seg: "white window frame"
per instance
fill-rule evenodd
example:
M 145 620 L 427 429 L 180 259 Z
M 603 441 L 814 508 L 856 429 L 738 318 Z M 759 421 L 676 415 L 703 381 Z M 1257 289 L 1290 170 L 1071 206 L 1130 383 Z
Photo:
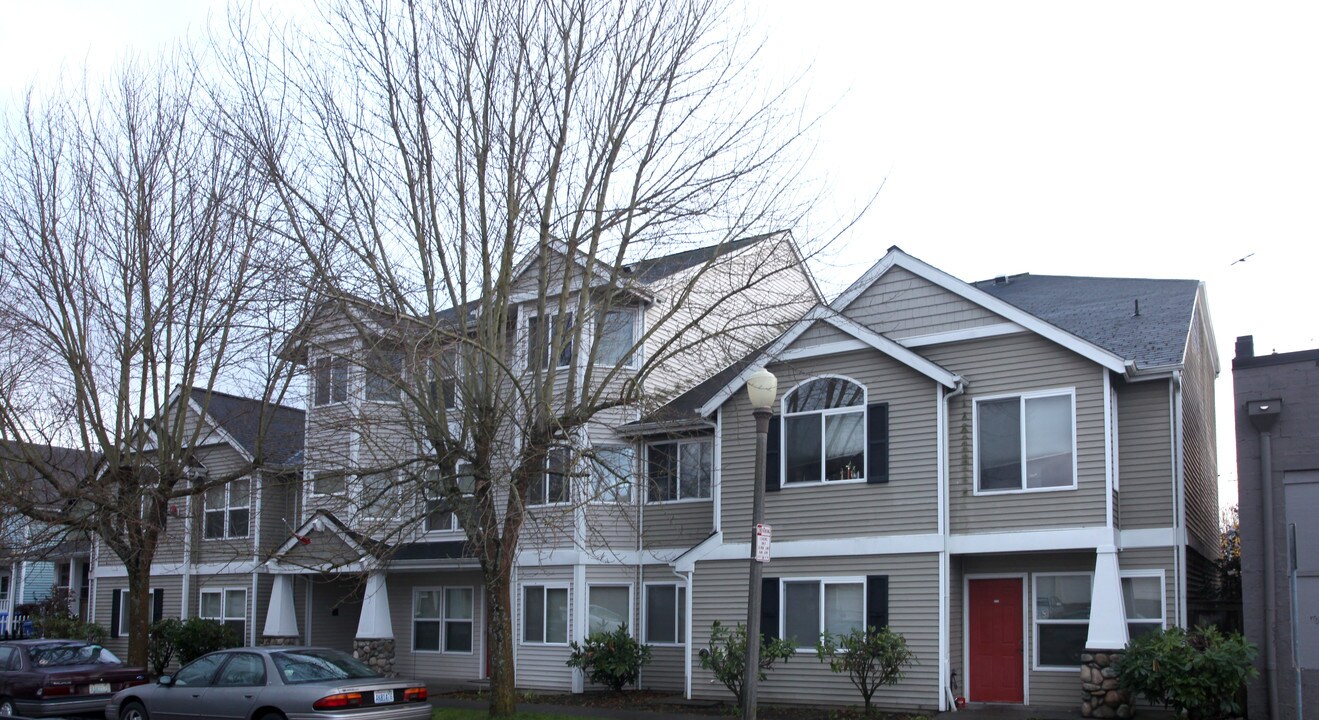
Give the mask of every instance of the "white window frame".
M 573 598 L 570 585 L 566 583 L 544 582 L 530 582 L 519 585 L 519 596 L 521 625 L 518 629 L 518 641 L 521 645 L 544 646 L 567 646 L 572 636 L 572 608 Z M 544 640 L 545 634 L 549 624 L 549 604 L 547 600 L 549 590 L 563 590 L 565 594 L 564 614 L 565 638 L 563 642 L 553 642 Z M 526 591 L 531 588 L 540 588 L 545 600 L 543 604 L 542 631 L 541 640 L 526 640 L 526 618 L 527 614 Z
M 354 483 L 356 491 L 356 504 L 363 518 L 369 520 L 389 520 L 396 519 L 400 516 L 401 506 L 401 485 L 400 478 L 396 470 L 374 473 L 364 473 L 354 476 Z M 367 477 L 387 476 L 388 486 L 375 503 L 367 505 Z M 377 514 L 373 511 L 385 508 L 385 514 Z
M 643 602 L 640 612 L 644 629 L 643 633 L 645 637 L 644 642 L 651 645 L 663 647 L 674 647 L 685 646 L 686 614 L 688 610 L 686 602 L 686 585 L 681 583 L 645 583 Z M 659 589 L 672 590 L 674 597 L 674 616 L 673 620 L 675 641 L 657 641 L 649 637 L 650 632 L 649 601 L 651 592 Z
M 1152 578 L 1157 580 L 1159 592 L 1160 606 L 1160 616 L 1157 621 L 1159 630 L 1167 627 L 1167 589 L 1165 572 L 1161 569 L 1151 569 L 1149 570 L 1133 570 L 1120 572 L 1120 582 L 1130 579 L 1145 579 Z M 1154 625 L 1156 620 L 1148 618 L 1132 618 L 1124 603 L 1124 611 L 1127 615 L 1124 619 L 1128 626 L 1129 636 L 1131 623 Z
M 566 506 L 572 504 L 574 495 L 573 488 L 573 463 L 575 454 L 572 448 L 566 445 L 558 445 L 548 448 L 544 461 L 544 467 L 538 477 L 539 485 L 543 502 L 534 502 L 530 492 L 530 487 L 526 501 L 527 507 L 545 507 Z M 550 474 L 559 474 L 563 478 L 564 490 L 564 499 L 550 501 L 549 478 Z M 565 462 L 560 473 L 550 473 L 550 466 L 551 458 L 557 453 L 565 454 Z
M 624 306 L 612 307 L 603 311 L 606 317 L 601 326 L 601 333 L 599 337 L 594 339 L 603 340 L 607 323 L 607 316 L 612 313 L 627 313 L 631 321 L 631 335 L 629 347 L 633 348 L 621 362 L 614 363 L 604 362 L 597 356 L 596 348 L 593 348 L 592 357 L 594 366 L 605 368 L 625 368 L 634 369 L 640 366 L 640 360 L 641 348 L 637 346 L 637 341 L 640 334 L 639 312 L 635 306 Z
M 646 451 L 641 472 L 645 482 L 645 492 L 642 493 L 644 502 L 652 505 L 711 501 L 714 495 L 715 475 L 716 470 L 715 463 L 714 440 L 710 438 L 677 440 L 649 443 L 645 446 Z M 681 468 L 681 445 L 704 444 L 709 445 L 711 462 L 710 471 L 710 496 L 681 497 L 682 480 L 680 472 Z M 675 451 L 674 484 L 676 497 L 669 499 L 651 500 L 650 495 L 650 453 L 654 447 L 661 445 L 675 445 Z
M 861 624 L 864 631 L 868 614 L 867 580 L 866 576 L 818 576 L 814 577 L 779 577 L 779 618 L 778 637 L 788 639 L 786 629 L 788 613 L 786 587 L 790 583 L 817 583 L 819 590 L 819 615 L 817 619 L 817 626 L 820 631 L 809 645 L 801 645 L 797 647 L 798 651 L 814 651 L 825 630 L 826 609 L 825 604 L 826 598 L 825 589 L 827 585 L 859 585 L 861 589 Z
M 973 416 L 972 459 L 974 481 L 973 496 L 989 496 L 1066 491 L 1077 489 L 1079 480 L 1078 465 L 1076 388 L 1072 387 L 984 396 L 973 398 Z M 1037 488 L 1027 488 L 1027 465 L 1025 456 L 1026 430 L 1026 419 L 1025 404 L 1028 399 L 1069 396 L 1071 407 L 1071 484 Z M 1000 401 L 1017 397 L 1021 408 L 1019 420 L 1021 445 L 1019 452 L 1021 471 L 1020 488 L 982 490 L 980 475 L 980 406 L 982 402 Z
M 214 620 L 226 625 L 233 621 L 241 621 L 243 625 L 243 631 L 240 635 L 240 641 L 247 643 L 247 635 L 250 628 L 247 616 L 247 605 L 251 600 L 248 587 L 238 586 L 225 586 L 223 587 L 204 587 L 199 590 L 198 599 L 198 618 Z M 221 617 L 214 617 L 202 614 L 204 605 L 204 597 L 208 594 L 216 594 L 220 594 L 221 600 Z M 231 615 L 228 600 L 229 592 L 243 592 L 244 599 L 238 615 Z
M 635 496 L 636 477 L 638 465 L 638 455 L 635 446 L 626 444 L 603 444 L 593 446 L 593 452 L 605 451 L 610 452 L 628 451 L 631 456 L 631 467 L 624 480 L 617 483 L 611 481 L 618 479 L 610 475 L 608 485 L 602 485 L 602 465 L 597 457 L 591 457 L 591 470 L 585 490 L 588 502 L 595 504 L 614 504 L 625 505 L 633 503 Z
M 249 475 L 209 489 L 202 494 L 203 513 L 202 526 L 202 540 L 217 540 L 245 538 L 252 536 L 253 508 L 253 498 L 256 488 L 255 479 Z M 244 480 L 248 482 L 248 496 L 246 505 L 234 505 L 231 493 L 232 483 Z M 235 510 L 248 510 L 247 532 L 240 534 L 235 534 L 231 527 L 231 513 Z M 206 515 L 215 512 L 220 512 L 223 516 L 223 527 L 221 535 L 214 537 L 207 536 L 207 524 Z M 208 495 L 210 490 L 223 489 L 224 497 L 224 505 L 214 508 L 208 506 Z
M 429 498 L 424 490 L 421 495 L 423 505 L 422 509 L 423 513 L 422 530 L 425 535 L 437 535 L 458 533 L 463 531 L 460 520 L 452 509 L 448 511 L 450 519 L 450 528 L 436 528 L 430 526 L 430 512 L 429 503 L 443 501 Z M 475 478 L 472 463 L 459 463 L 455 472 L 456 477 L 469 476 L 473 478 L 473 491 Z M 463 497 L 472 497 L 472 492 L 464 492 Z M 463 483 L 459 482 L 460 490 Z
M 1037 572 L 1031 574 L 1031 586 L 1028 600 L 1032 649 L 1030 661 L 1032 670 L 1043 672 L 1061 672 L 1078 673 L 1079 666 L 1061 666 L 1043 665 L 1040 661 L 1040 625 L 1082 625 L 1088 628 L 1090 620 L 1089 614 L 1084 620 L 1070 619 L 1040 620 L 1037 611 L 1038 585 L 1040 578 L 1073 577 L 1087 577 L 1090 582 L 1090 592 L 1093 597 L 1093 572 L 1084 571 L 1062 572 Z
M 444 595 L 442 586 L 414 586 L 412 590 L 411 623 L 410 627 L 411 637 L 411 652 L 419 654 L 439 654 L 443 652 L 444 644 Z M 419 618 L 417 612 L 419 595 L 425 592 L 434 592 L 438 594 L 437 615 L 433 618 Z M 431 623 L 437 626 L 436 632 L 437 644 L 435 649 L 417 647 L 417 635 L 416 628 L 418 623 Z
M 780 486 L 784 488 L 808 487 L 825 485 L 864 484 L 868 482 L 869 448 L 869 395 L 867 385 L 848 376 L 835 374 L 826 374 L 811 377 L 799 383 L 783 394 L 780 400 L 779 444 Z M 862 442 L 862 458 L 859 478 L 829 480 L 825 471 L 825 453 L 827 445 L 827 417 L 832 415 L 861 414 Z M 788 461 L 787 418 L 802 417 L 817 414 L 821 415 L 820 430 L 820 474 L 821 480 L 789 482 L 787 473 Z M 787 412 L 788 400 L 793 393 L 811 382 L 831 379 L 842 380 L 862 388 L 862 401 L 860 405 L 807 411 Z
M 401 400 L 403 385 L 406 379 L 407 371 L 405 354 L 401 348 L 395 347 L 387 341 L 381 340 L 374 346 L 368 342 L 364 348 L 364 357 L 362 379 L 362 401 L 381 404 L 398 404 Z M 371 397 L 372 387 L 375 382 L 388 383 L 393 390 L 387 397 Z M 381 363 L 386 361 L 392 366 L 387 369 L 391 372 L 397 371 L 398 378 L 384 377 L 377 371 Z
M 539 326 L 542 319 L 549 319 L 549 327 L 544 337 L 544 356 L 539 360 L 541 371 L 558 370 L 571 367 L 580 349 L 576 341 L 580 336 L 573 337 L 577 327 L 575 313 L 570 310 L 561 313 L 547 309 L 544 315 L 533 312 L 526 313 L 522 320 L 522 354 L 525 359 L 524 370 L 530 373 L 536 369 L 532 355 L 532 320 Z M 562 356 L 556 364 L 551 363 L 550 353 L 553 349 L 554 336 L 564 315 L 568 316 L 573 325 L 564 347 L 559 348 L 561 353 L 566 351 L 567 361 L 563 361 Z
M 347 358 L 330 354 L 324 354 L 311 361 L 311 404 L 314 408 L 327 407 L 338 404 L 345 404 L 352 398 L 350 365 Z M 328 375 L 327 384 L 327 401 L 322 403 L 318 401 L 318 386 L 322 363 L 325 363 Z M 335 380 L 338 373 L 342 373 L 343 387 L 343 399 L 335 399 Z
M 129 588 L 115 588 L 111 592 L 119 595 L 119 634 L 112 637 L 119 638 L 126 638 L 129 634 L 128 626 L 129 622 Z M 147 592 L 150 599 L 149 614 L 154 611 L 154 596 L 157 591 L 164 591 L 152 585 Z M 156 621 L 149 616 L 148 627 Z
M 629 636 L 634 638 L 638 637 L 635 623 L 632 617 L 635 613 L 635 592 L 632 584 L 622 583 L 609 583 L 588 583 L 587 588 L 587 635 L 591 634 L 591 598 L 593 590 L 597 588 L 625 588 L 627 592 L 627 617 L 623 620 L 629 631 Z
M 350 483 L 348 474 L 338 470 L 329 470 L 327 469 L 310 471 L 311 479 L 310 484 L 310 493 L 313 497 L 326 498 L 332 497 L 337 498 L 346 498 L 349 492 Z M 334 476 L 338 476 L 342 479 L 343 489 L 337 492 L 321 492 L 317 487 L 317 480 L 319 475 Z

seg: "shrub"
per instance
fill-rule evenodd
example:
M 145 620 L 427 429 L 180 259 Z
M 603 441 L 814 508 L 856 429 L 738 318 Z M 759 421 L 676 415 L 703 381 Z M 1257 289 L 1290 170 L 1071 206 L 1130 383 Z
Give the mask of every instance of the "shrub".
M 872 713 L 872 697 L 879 687 L 896 684 L 903 676 L 904 669 L 915 663 L 915 656 L 907 647 L 904 636 L 894 632 L 888 627 L 878 630 L 872 626 L 868 630 L 854 629 L 847 634 L 836 636 L 826 632 L 817 646 L 817 655 L 821 662 L 828 661 L 831 671 L 835 673 L 848 673 L 852 682 L 863 695 L 866 716 Z
M 166 618 L 152 624 L 149 629 L 148 656 L 149 671 L 156 676 L 163 675 L 177 654 L 177 642 L 182 622 L 176 618 Z
M 636 683 L 639 678 L 641 668 L 651 660 L 651 646 L 639 642 L 628 633 L 625 622 L 613 631 L 592 633 L 580 647 L 575 641 L 570 644 L 571 652 L 567 665 L 584 671 L 590 682 L 607 686 L 616 692 L 621 692 L 624 686 Z
M 67 590 L 56 588 L 51 595 L 36 602 L 23 604 L 15 608 L 17 614 L 27 616 L 27 622 L 32 633 L 37 637 L 79 640 L 101 645 L 107 634 L 104 628 L 94 623 L 82 621 L 70 611 L 70 598 Z
M 165 670 L 176 658 L 181 665 L 207 653 L 240 645 L 241 640 L 232 628 L 219 621 L 193 617 L 183 621 L 173 618 L 167 618 L 153 624 L 149 630 L 148 658 L 151 672 L 157 675 L 163 674 Z
M 1236 700 L 1242 684 L 1257 673 L 1251 664 L 1258 650 L 1238 633 L 1225 636 L 1213 627 L 1201 627 L 1190 633 L 1176 627 L 1143 636 L 1130 643 L 1117 665 L 1119 685 L 1130 693 L 1142 695 L 1150 702 L 1170 707 L 1193 720 L 1209 720 L 1239 715 L 1242 711 Z
M 716 620 L 712 625 L 709 648 L 700 650 L 699 655 L 701 667 L 712 671 L 717 679 L 735 695 L 738 705 L 742 704 L 743 679 L 746 662 L 747 628 L 739 622 L 731 631 Z M 759 659 L 758 680 L 765 680 L 769 669 L 780 660 L 785 662 L 795 654 L 795 646 L 791 641 L 778 638 L 771 640 L 763 636 Z

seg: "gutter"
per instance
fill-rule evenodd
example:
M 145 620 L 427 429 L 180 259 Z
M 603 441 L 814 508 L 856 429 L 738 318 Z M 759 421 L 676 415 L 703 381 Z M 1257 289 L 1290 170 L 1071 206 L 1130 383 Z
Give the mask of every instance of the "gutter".
M 1279 717 L 1279 700 L 1277 650 L 1277 605 L 1274 501 L 1273 496 L 1272 431 L 1280 417 L 1283 405 L 1280 399 L 1248 402 L 1245 409 L 1249 419 L 1259 434 L 1259 469 L 1261 488 L 1264 583 L 1264 603 L 1265 631 L 1260 638 L 1265 652 L 1268 712 L 1268 717 Z

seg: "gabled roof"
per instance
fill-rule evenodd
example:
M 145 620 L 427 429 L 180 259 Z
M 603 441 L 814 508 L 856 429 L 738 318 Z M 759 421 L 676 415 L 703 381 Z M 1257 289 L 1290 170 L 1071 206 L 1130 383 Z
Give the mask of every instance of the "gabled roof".
M 0 472 L 6 473 L 13 479 L 25 483 L 25 487 L 34 493 L 29 498 L 38 502 L 54 502 L 60 498 L 62 490 L 66 492 L 84 479 L 92 475 L 102 458 L 101 454 L 52 445 L 17 442 L 0 442 Z
M 691 268 L 704 264 L 722 256 L 730 254 L 764 240 L 782 235 L 784 231 L 776 231 L 734 240 L 718 244 L 675 253 L 659 257 L 642 259 L 632 263 L 630 277 L 644 284 L 649 284 Z
M 270 466 L 295 466 L 302 456 L 305 428 L 305 414 L 303 410 L 244 397 L 193 387 L 190 398 L 197 408 L 203 408 L 219 429 L 227 433 L 248 456 L 255 458 L 259 449 L 262 454 L 263 464 Z

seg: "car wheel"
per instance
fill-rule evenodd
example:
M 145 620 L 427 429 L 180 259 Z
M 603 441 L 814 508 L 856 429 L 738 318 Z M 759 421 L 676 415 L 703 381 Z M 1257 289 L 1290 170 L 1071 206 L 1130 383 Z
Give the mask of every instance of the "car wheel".
M 286 720 L 283 714 L 278 712 L 269 712 L 261 716 L 260 720 Z
M 129 701 L 121 707 L 119 715 L 120 720 L 148 720 L 149 716 L 144 706 L 139 702 L 133 701 Z
M 13 716 L 17 715 L 16 709 L 12 700 L 6 697 L 7 698 L 0 698 L 0 716 Z

